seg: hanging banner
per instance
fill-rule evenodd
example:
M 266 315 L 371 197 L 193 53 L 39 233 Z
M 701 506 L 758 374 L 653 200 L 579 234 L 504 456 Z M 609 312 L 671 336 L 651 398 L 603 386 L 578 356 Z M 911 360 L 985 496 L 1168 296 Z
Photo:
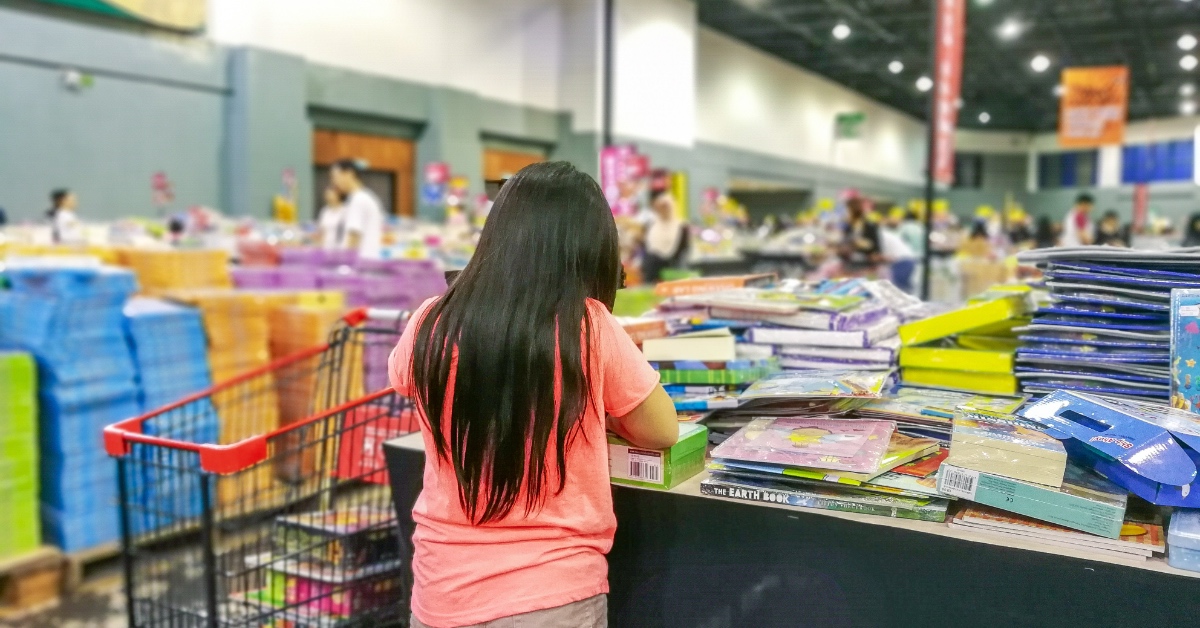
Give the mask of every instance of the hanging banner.
M 639 154 L 634 145 L 605 146 L 600 153 L 600 185 L 615 216 L 634 216 L 638 210 L 638 199 L 650 170 L 648 156 Z
M 1142 233 L 1146 224 L 1148 216 L 1149 198 L 1149 188 L 1147 184 L 1143 183 L 1134 186 L 1132 221 L 1132 228 L 1135 233 Z
M 1061 79 L 1063 91 L 1060 101 L 1059 146 L 1070 148 L 1092 148 L 1123 143 L 1127 115 L 1129 82 L 1128 68 L 1124 66 L 1100 66 L 1102 67 L 1068 68 L 1063 70 Z
M 958 102 L 961 92 L 966 7 L 965 0 L 939 0 L 937 4 L 937 19 L 935 49 L 936 91 L 934 97 L 934 160 L 933 175 L 935 181 L 948 185 L 954 181 L 954 140 L 958 114 Z

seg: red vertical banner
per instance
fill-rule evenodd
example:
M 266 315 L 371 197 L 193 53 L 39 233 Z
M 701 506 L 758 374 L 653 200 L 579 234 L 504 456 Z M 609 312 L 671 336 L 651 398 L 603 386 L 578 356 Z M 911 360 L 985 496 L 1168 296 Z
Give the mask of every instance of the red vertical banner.
M 1134 186 L 1132 221 L 1132 225 L 1134 232 L 1140 234 L 1144 229 L 1148 216 L 1149 194 L 1148 184 L 1142 183 Z
M 966 0 L 937 0 L 935 55 L 936 90 L 934 97 L 934 162 L 933 175 L 936 182 L 950 185 L 954 178 L 954 139 L 958 116 L 957 102 L 961 93 L 966 5 Z

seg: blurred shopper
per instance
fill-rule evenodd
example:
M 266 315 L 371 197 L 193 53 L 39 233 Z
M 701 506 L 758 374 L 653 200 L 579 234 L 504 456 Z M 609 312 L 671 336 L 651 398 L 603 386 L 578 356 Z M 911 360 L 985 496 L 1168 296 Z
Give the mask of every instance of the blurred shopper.
M 344 232 L 340 247 L 355 250 L 362 259 L 377 259 L 381 257 L 384 214 L 380 201 L 374 193 L 363 185 L 361 178 L 363 167 L 357 159 L 341 159 L 331 167 L 331 177 L 333 184 L 345 197 L 343 222 Z
M 1035 235 L 1030 225 L 1029 217 L 1024 211 L 1018 210 L 1009 211 L 1008 218 L 1008 232 L 1009 240 L 1014 247 L 1019 250 L 1023 250 L 1031 248 L 1035 245 Z
M 1129 247 L 1129 236 L 1121 225 L 1119 214 L 1114 210 L 1109 209 L 1104 214 L 1096 228 L 1096 235 L 1095 244 L 1100 245 L 1106 245 L 1118 247 Z
M 1056 246 L 1058 242 L 1058 234 L 1056 230 L 1054 222 L 1048 217 L 1042 215 L 1037 222 L 1034 237 L 1037 248 L 1050 248 Z
M 1191 215 L 1186 226 L 1184 238 L 1181 245 L 1185 247 L 1195 247 L 1200 246 L 1200 212 L 1196 212 Z
M 880 230 L 880 240 L 882 256 L 890 266 L 892 282 L 903 291 L 911 293 L 913 289 L 913 277 L 917 262 L 917 255 L 904 241 L 897 230 L 889 227 Z
M 959 254 L 964 257 L 979 259 L 993 259 L 995 256 L 992 242 L 986 224 L 981 222 L 976 222 L 973 226 L 968 238 L 959 246 Z
M 688 243 L 686 223 L 679 218 L 674 198 L 669 192 L 663 191 L 658 193 L 653 199 L 651 206 L 653 214 L 646 231 L 642 267 L 643 281 L 650 283 L 660 281 L 663 269 L 681 266 L 684 260 Z
M 913 252 L 918 257 L 922 257 L 925 249 L 926 242 L 925 229 L 917 213 L 911 210 L 898 209 L 893 210 L 893 212 L 904 212 L 904 216 L 898 227 L 898 234 L 904 242 Z
M 843 238 L 838 252 L 844 267 L 847 271 L 862 270 L 876 266 L 883 261 L 882 248 L 878 225 L 870 221 L 867 215 L 864 200 L 860 198 L 851 198 L 846 203 L 847 221 L 843 228 Z
M 84 241 L 84 233 L 76 213 L 78 201 L 77 197 L 70 189 L 62 188 L 52 191 L 50 195 L 51 205 L 46 214 L 51 225 L 53 242 L 57 244 L 65 244 L 80 243 Z
M 324 249 L 331 249 L 342 248 L 345 235 L 345 210 L 346 196 L 335 187 L 331 185 L 324 190 L 324 205 L 318 215 L 318 227 L 321 238 L 321 244 Z
M 1063 221 L 1062 232 L 1060 242 L 1061 246 L 1068 247 L 1090 245 L 1095 242 L 1094 226 L 1090 216 L 1094 203 L 1094 199 L 1089 193 L 1082 193 L 1076 197 L 1075 205 L 1067 214 Z

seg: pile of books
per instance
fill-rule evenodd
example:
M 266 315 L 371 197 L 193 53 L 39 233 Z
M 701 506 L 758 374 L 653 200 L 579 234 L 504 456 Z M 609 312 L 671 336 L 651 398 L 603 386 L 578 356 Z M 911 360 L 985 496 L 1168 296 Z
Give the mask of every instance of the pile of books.
M 121 265 L 128 267 L 135 273 L 142 290 L 145 294 L 157 296 L 168 290 L 201 288 L 227 288 L 232 286 L 229 270 L 229 256 L 227 252 L 217 249 L 151 249 L 128 248 L 117 250 Z
M 893 422 L 815 417 L 783 417 L 779 418 L 756 418 L 712 451 L 710 477 L 702 482 L 701 491 L 707 495 L 786 505 L 940 522 L 946 518 L 948 500 L 938 495 L 924 470 L 906 474 L 897 468 L 938 452 L 938 442 L 927 439 L 916 439 L 898 434 Z
M 128 301 L 124 308 L 126 326 L 137 370 L 143 412 L 151 411 L 208 388 L 212 385 L 207 358 L 207 347 L 202 316 L 198 309 L 155 298 L 138 297 Z
M 28 263 L 11 259 L 6 272 L 11 288 L 0 297 L 4 321 L 0 328 L 5 340 L 33 354 L 38 364 L 41 517 L 45 539 L 67 551 L 77 551 L 116 541 L 118 533 L 116 466 L 100 445 L 103 427 L 139 414 L 136 370 L 126 338 L 122 308 L 126 300 L 137 290 L 136 280 L 130 271 L 98 265 L 94 259 L 47 259 Z
M 1052 302 L 1037 311 L 1032 323 L 1020 330 L 1024 345 L 1018 354 L 1017 374 L 1026 392 L 1039 396 L 1061 389 L 1136 399 L 1167 401 L 1174 379 L 1179 379 L 1177 390 L 1191 389 L 1189 360 L 1195 365 L 1195 357 L 1181 356 L 1182 362 L 1172 361 L 1172 292 L 1200 288 L 1200 253 L 1177 251 L 1154 252 L 1106 247 L 1078 247 L 1025 252 L 1018 258 L 1024 263 L 1037 263 L 1043 270 Z M 1191 334 L 1186 328 L 1192 320 L 1183 320 L 1175 338 L 1186 347 Z M 1184 391 L 1174 403 L 1184 408 L 1189 394 Z M 1200 394 L 1191 393 L 1200 402 Z
M 1027 323 L 1031 295 L 1028 288 L 1016 287 L 1012 289 L 998 288 L 973 299 L 964 307 L 905 324 L 899 328 L 901 347 L 899 354 L 902 381 L 906 384 L 994 395 L 1012 395 L 1020 389 L 1014 374 L 1014 355 L 1019 343 L 1013 330 Z
M 37 383 L 35 362 L 30 354 L 16 351 L 0 352 L 0 430 L 2 447 L 0 456 L 0 513 L 4 513 L 0 527 L 0 559 L 22 554 L 38 548 L 41 538 L 38 499 Z

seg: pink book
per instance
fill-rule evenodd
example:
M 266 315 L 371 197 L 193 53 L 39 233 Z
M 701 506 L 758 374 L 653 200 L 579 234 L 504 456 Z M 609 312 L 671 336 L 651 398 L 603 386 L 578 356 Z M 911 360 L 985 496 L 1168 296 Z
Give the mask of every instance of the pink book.
M 764 463 L 794 467 L 808 467 L 864 473 L 872 473 L 877 470 L 887 450 L 895 426 L 895 422 L 815 418 L 760 418 L 752 421 L 712 451 L 712 457 L 736 461 Z

